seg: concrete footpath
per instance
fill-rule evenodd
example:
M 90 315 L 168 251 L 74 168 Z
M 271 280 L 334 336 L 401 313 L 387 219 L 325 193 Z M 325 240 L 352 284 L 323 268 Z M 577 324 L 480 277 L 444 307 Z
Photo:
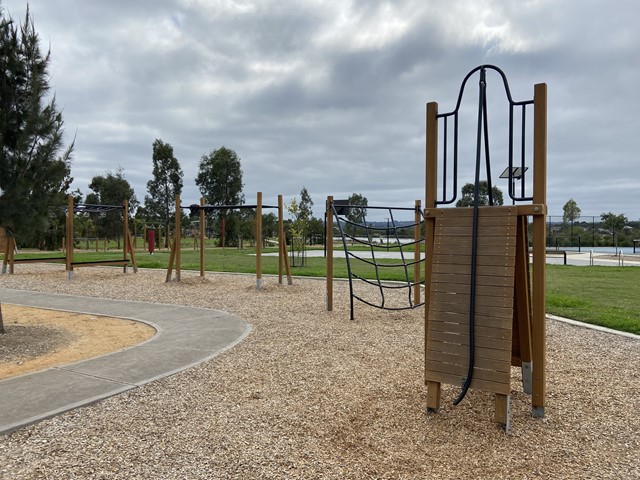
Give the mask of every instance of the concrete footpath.
M 213 357 L 241 341 L 251 331 L 251 326 L 237 317 L 222 311 L 173 305 L 146 303 L 43 293 L 0 288 L 0 302 L 4 303 L 128 319 L 144 322 L 154 327 L 158 333 L 144 343 L 114 353 L 0 381 L 0 434 L 6 434 L 16 429 L 75 408 L 89 404 L 189 368 Z

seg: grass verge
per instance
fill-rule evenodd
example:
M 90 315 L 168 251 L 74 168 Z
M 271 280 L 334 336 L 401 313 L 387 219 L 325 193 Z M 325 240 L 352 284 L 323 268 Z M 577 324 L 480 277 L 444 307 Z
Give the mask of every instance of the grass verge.
M 547 265 L 547 278 L 546 307 L 548 313 L 635 334 L 640 334 L 640 268 L 628 267 Z M 206 251 L 205 262 L 206 271 L 254 273 L 256 266 L 255 249 L 214 248 Z M 154 255 L 139 250 L 136 255 L 138 267 L 167 269 L 169 254 L 167 250 L 156 250 Z M 326 275 L 325 258 L 306 258 L 304 266 L 291 267 L 293 275 L 302 276 L 322 277 Z M 122 251 L 94 252 L 78 252 L 74 255 L 77 261 L 122 258 Z M 185 248 L 181 252 L 181 262 L 183 270 L 199 270 L 199 251 Z M 378 270 L 382 280 L 406 280 L 405 268 L 392 267 L 383 267 Z M 278 274 L 278 256 L 263 256 L 263 274 Z M 345 259 L 334 259 L 334 277 L 346 278 L 348 274 Z M 375 278 L 374 266 L 360 264 L 355 268 L 358 275 L 368 278 Z M 43 256 L 43 254 L 25 254 L 20 258 Z M 277 249 L 267 248 L 262 253 L 275 253 Z M 397 260 L 387 260 L 389 264 L 399 263 Z M 409 275 L 411 279 L 413 269 L 409 266 Z

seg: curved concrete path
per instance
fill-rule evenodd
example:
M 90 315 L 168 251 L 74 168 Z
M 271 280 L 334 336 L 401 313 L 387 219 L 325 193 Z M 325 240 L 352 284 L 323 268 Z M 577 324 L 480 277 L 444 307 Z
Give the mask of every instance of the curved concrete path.
M 78 407 L 86 405 L 181 371 L 211 358 L 241 341 L 251 331 L 251 326 L 237 317 L 222 311 L 181 306 L 42 293 L 0 288 L 0 302 L 26 306 L 122 318 L 144 322 L 154 327 L 158 333 L 146 342 L 114 353 L 0 381 L 0 434 L 5 434 L 24 426 Z

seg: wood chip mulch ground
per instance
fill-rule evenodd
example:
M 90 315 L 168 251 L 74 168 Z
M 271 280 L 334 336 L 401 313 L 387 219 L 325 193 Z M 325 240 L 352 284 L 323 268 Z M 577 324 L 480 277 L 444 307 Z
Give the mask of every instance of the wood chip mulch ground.
M 323 479 L 503 478 L 620 479 L 640 478 L 640 340 L 548 320 L 548 370 L 546 418 L 532 419 L 530 397 L 522 393 L 518 369 L 512 369 L 511 430 L 507 434 L 493 422 L 493 396 L 472 390 L 458 407 L 451 406 L 458 389 L 443 386 L 443 408 L 439 414 L 425 416 L 426 389 L 423 383 L 423 310 L 388 312 L 357 305 L 355 321 L 348 321 L 348 290 L 346 282 L 336 282 L 335 312 L 326 313 L 323 281 L 296 279 L 293 286 L 278 286 L 276 278 L 264 278 L 264 290 L 256 290 L 253 276 L 210 274 L 202 281 L 196 273 L 183 272 L 183 282 L 165 283 L 162 270 L 123 274 L 118 269 L 92 268 L 80 269 L 70 283 L 60 266 L 21 266 L 15 275 L 0 276 L 0 287 L 214 308 L 234 313 L 253 325 L 253 331 L 241 344 L 212 360 L 178 374 L 84 408 L 78 409 L 0 437 L 0 479 L 144 478 Z

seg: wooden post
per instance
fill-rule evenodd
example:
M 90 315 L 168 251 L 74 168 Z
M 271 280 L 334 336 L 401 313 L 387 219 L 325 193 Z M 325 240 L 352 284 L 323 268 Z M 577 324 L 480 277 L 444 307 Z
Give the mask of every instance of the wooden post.
M 12 234 L 8 243 L 8 248 L 10 267 L 10 272 L 8 272 L 12 275 L 15 273 L 14 268 L 14 260 L 16 248 L 16 245 L 15 236 Z
M 6 235 L 6 241 L 4 247 L 3 257 L 2 264 L 2 268 L 1 273 L 4 274 L 7 272 L 8 259 L 9 255 L 9 249 L 8 251 L 9 245 L 9 237 L 10 236 Z
M 175 195 L 175 230 L 174 235 L 176 248 L 175 255 L 175 260 L 176 264 L 175 268 L 176 272 L 176 281 L 180 282 L 181 278 L 181 206 L 180 195 Z
M 256 288 L 261 290 L 262 286 L 262 215 L 262 192 L 257 192 L 256 221 Z
M 201 197 L 200 202 L 200 206 L 201 208 L 199 212 L 200 228 L 200 275 L 203 279 L 205 276 L 205 226 L 205 212 L 204 208 L 205 203 L 205 199 Z
M 437 189 L 437 164 L 438 142 L 438 125 L 437 121 L 438 107 L 437 102 L 431 102 L 427 104 L 426 117 L 426 164 L 425 199 L 425 208 L 426 212 L 436 207 Z M 425 271 L 425 310 L 425 352 L 428 338 L 430 287 L 428 283 L 432 273 L 432 266 L 429 259 L 433 258 L 434 244 L 435 216 L 426 215 L 425 222 Z M 427 411 L 436 411 L 440 409 L 441 383 L 428 381 L 427 386 Z M 426 354 L 425 356 L 425 371 L 426 369 Z
M 74 235 L 73 231 L 74 225 L 74 207 L 73 198 L 70 194 L 68 197 L 68 203 L 66 223 L 66 270 L 68 275 L 68 279 L 71 280 L 73 277 L 73 266 L 72 264 L 74 259 L 73 244 L 73 239 Z
M 15 239 L 12 233 L 9 233 L 9 230 L 5 229 L 6 240 L 5 245 L 2 267 L 2 274 L 7 273 L 7 265 L 9 265 L 9 274 L 14 274 L 14 264 L 13 260 L 15 249 Z
M 131 262 L 133 267 L 134 273 L 137 273 L 137 263 L 135 255 L 135 248 L 133 248 L 133 243 L 131 239 L 131 235 L 129 232 L 128 237 L 128 244 L 130 248 L 129 252 L 131 256 Z
M 132 239 L 131 233 L 129 229 L 129 204 L 128 200 L 123 201 L 124 209 L 123 213 L 124 217 L 124 232 L 125 254 L 123 258 L 126 260 L 129 258 L 128 255 L 129 253 L 134 272 L 137 273 L 137 263 L 135 255 L 135 245 Z M 127 269 L 127 265 L 123 265 L 123 272 L 126 273 Z M 134 228 L 135 230 L 135 223 Z
M 283 233 L 284 228 L 283 219 L 283 199 L 282 195 L 278 195 L 278 243 L 279 249 L 278 256 L 279 260 L 278 269 L 278 283 L 281 284 L 283 283 L 283 269 L 284 263 L 283 252 L 284 248 L 283 241 Z
M 126 260 L 128 259 L 128 252 L 131 248 L 129 244 L 130 240 L 128 221 L 128 200 L 124 199 L 123 204 L 123 259 Z M 127 265 L 123 265 L 123 273 L 127 273 Z
M 421 208 L 421 200 L 415 200 L 415 208 L 414 223 L 416 224 L 414 228 L 414 251 L 414 278 L 413 301 L 413 305 L 419 304 L 421 299 L 420 286 L 420 276 L 421 270 L 420 266 L 421 252 L 421 242 L 422 234 L 421 223 L 422 219 Z
M 545 309 L 546 273 L 546 200 L 547 154 L 547 84 L 535 84 L 534 89 L 534 104 L 533 187 L 533 204 L 542 205 L 545 210 L 542 215 L 533 215 L 533 261 L 532 328 L 533 372 L 532 393 L 532 416 L 537 417 L 543 417 L 545 412 L 546 380 L 546 313 Z
M 327 199 L 325 211 L 326 221 L 326 236 L 325 240 L 326 250 L 326 299 L 327 311 L 333 311 L 333 213 L 332 209 L 333 203 L 333 196 L 328 196 Z
M 281 264 L 284 263 L 284 270 L 287 277 L 287 285 L 293 285 L 292 277 L 286 242 L 286 237 L 284 229 L 284 224 L 282 219 L 284 210 L 283 205 L 283 198 L 280 194 L 278 198 L 279 218 L 279 254 L 280 258 L 279 260 Z

